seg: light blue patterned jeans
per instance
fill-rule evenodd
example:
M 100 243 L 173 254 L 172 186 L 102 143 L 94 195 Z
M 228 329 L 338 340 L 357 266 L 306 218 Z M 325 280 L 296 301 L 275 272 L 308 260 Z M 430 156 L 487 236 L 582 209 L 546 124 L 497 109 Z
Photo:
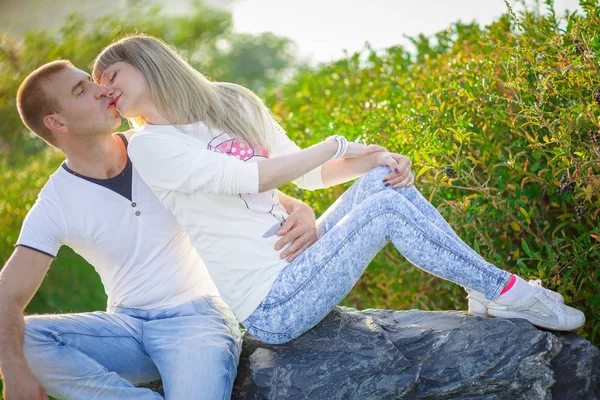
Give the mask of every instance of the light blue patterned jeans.
M 204 296 L 174 307 L 148 310 L 118 306 L 108 312 L 27 316 L 25 320 L 24 354 L 30 369 L 43 385 L 48 394 L 59 399 L 104 399 L 158 400 L 164 397 L 148 388 L 135 388 L 134 384 L 148 383 L 162 378 L 164 392 L 167 399 L 230 399 L 235 378 L 242 342 L 239 325 L 230 309 L 220 297 Z
M 305 333 L 325 317 L 350 291 L 375 255 L 390 241 L 403 256 L 416 266 L 436 276 L 484 293 L 487 299 L 493 299 L 498 296 L 510 277 L 509 273 L 498 268 L 485 260 L 460 239 L 435 208 L 413 187 L 394 188 L 383 184 L 383 178 L 391 172 L 389 168 L 381 166 L 372 170 L 351 186 L 317 221 L 318 240 L 282 270 L 268 294 L 258 308 L 242 323 L 251 334 L 264 342 L 278 344 L 287 342 Z

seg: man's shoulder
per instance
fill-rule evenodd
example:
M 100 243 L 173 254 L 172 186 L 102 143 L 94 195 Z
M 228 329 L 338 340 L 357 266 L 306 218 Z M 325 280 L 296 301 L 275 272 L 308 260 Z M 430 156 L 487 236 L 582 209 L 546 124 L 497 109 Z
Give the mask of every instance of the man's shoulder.
M 49 196 L 53 195 L 57 190 L 59 186 L 63 185 L 64 175 L 67 171 L 63 168 L 64 160 L 50 176 L 40 191 L 39 196 L 37 197 Z
M 54 203 L 63 197 L 72 195 L 73 191 L 78 185 L 78 179 L 72 179 L 71 173 L 64 168 L 64 161 L 49 177 L 47 181 L 40 191 L 37 198 L 38 202 L 43 201 L 49 201 Z
M 62 213 L 66 208 L 62 198 L 72 191 L 64 185 L 68 180 L 65 175 L 69 173 L 64 170 L 61 164 L 55 172 L 51 175 L 38 194 L 34 203 L 28 212 L 23 226 L 34 224 L 43 226 L 47 220 L 47 216 L 54 215 Z

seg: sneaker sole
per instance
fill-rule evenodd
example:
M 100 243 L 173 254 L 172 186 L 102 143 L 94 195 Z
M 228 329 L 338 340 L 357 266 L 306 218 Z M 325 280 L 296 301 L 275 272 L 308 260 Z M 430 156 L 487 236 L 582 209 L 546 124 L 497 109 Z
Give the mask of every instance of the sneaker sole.
M 569 325 L 558 325 L 553 323 L 546 320 L 539 319 L 532 316 L 523 315 L 522 313 L 492 309 L 488 308 L 487 312 L 489 316 L 498 318 L 517 319 L 524 319 L 536 326 L 552 330 L 561 331 L 571 331 L 579 328 L 585 324 L 585 320 L 580 323 Z

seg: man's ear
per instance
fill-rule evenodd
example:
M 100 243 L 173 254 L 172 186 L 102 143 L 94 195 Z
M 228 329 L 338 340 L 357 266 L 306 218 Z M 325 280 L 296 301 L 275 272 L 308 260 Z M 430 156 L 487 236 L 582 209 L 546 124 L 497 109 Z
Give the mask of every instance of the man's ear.
M 43 120 L 44 124 L 50 131 L 55 132 L 63 133 L 69 130 L 63 117 L 58 114 L 52 114 L 45 116 Z

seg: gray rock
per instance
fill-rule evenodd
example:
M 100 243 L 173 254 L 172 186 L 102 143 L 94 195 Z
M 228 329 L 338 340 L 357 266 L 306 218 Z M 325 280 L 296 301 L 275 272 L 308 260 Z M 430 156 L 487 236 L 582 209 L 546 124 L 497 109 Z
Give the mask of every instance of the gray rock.
M 336 307 L 320 324 L 293 342 L 282 345 L 265 344 L 246 333 L 232 399 L 256 400 L 263 399 L 354 399 L 358 400 L 377 399 L 565 399 L 589 400 L 600 399 L 600 351 L 577 334 L 540 330 L 524 320 L 470 317 L 464 312 L 450 312 L 371 310 L 360 311 L 344 307 Z

